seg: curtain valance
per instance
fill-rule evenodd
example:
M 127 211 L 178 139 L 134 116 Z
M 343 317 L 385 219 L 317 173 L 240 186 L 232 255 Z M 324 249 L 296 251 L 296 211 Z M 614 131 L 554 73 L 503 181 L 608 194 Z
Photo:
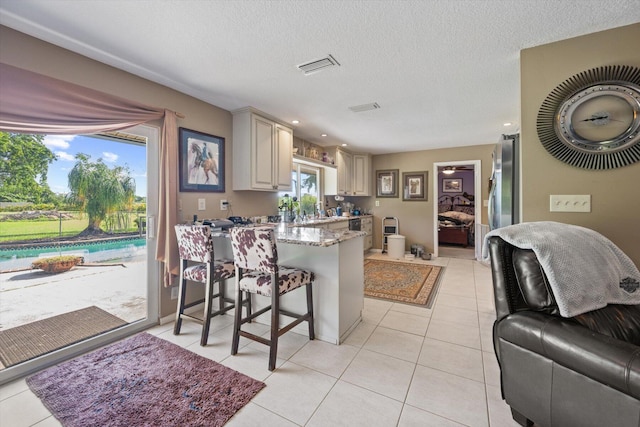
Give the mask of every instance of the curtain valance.
M 5 64 L 0 63 L 0 130 L 13 133 L 50 134 L 88 134 L 125 129 L 136 125 L 164 118 L 160 143 L 160 204 L 158 212 L 156 259 L 164 263 L 164 286 L 171 286 L 171 275 L 178 275 L 177 242 L 173 228 L 177 221 L 177 155 L 178 151 L 176 114 L 169 110 L 148 106 L 129 100 Z

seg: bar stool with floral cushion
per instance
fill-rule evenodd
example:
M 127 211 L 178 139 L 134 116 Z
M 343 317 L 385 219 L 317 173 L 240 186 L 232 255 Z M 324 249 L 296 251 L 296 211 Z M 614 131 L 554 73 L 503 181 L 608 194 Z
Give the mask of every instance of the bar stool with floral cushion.
M 233 278 L 235 274 L 234 261 L 224 259 L 214 260 L 214 250 L 210 227 L 203 225 L 176 225 L 175 228 L 178 244 L 180 260 L 180 269 L 178 299 L 174 332 L 175 336 L 180 333 L 183 318 L 191 319 L 203 325 L 200 346 L 206 346 L 208 339 L 211 318 L 224 313 L 235 307 L 235 299 L 225 296 L 225 288 L 223 280 Z M 188 281 L 205 284 L 205 294 L 204 298 L 186 304 L 186 285 Z M 185 309 L 204 303 L 204 309 L 203 320 L 185 313 Z M 218 298 L 218 311 L 212 312 L 212 308 L 214 298 Z M 250 301 L 243 301 L 247 306 L 247 310 L 250 314 Z M 218 293 L 214 294 L 214 284 L 218 283 Z
M 275 369 L 279 336 L 283 334 L 302 322 L 307 320 L 310 340 L 315 339 L 313 309 L 312 286 L 315 277 L 313 272 L 295 268 L 278 265 L 278 257 L 276 240 L 273 228 L 269 227 L 234 227 L 230 232 L 235 264 L 236 302 L 234 329 L 231 354 L 237 354 L 240 335 L 266 345 L 270 346 L 269 365 L 270 372 Z M 280 308 L 280 296 L 300 287 L 306 287 L 307 312 L 303 314 L 297 314 Z M 271 310 L 271 326 L 270 339 L 266 339 L 241 329 L 242 324 L 246 323 L 268 311 Z M 272 299 L 270 305 L 242 318 L 242 310 L 238 309 L 243 293 L 248 291 L 250 299 L 252 293 Z M 284 326 L 280 327 L 280 314 L 296 319 Z

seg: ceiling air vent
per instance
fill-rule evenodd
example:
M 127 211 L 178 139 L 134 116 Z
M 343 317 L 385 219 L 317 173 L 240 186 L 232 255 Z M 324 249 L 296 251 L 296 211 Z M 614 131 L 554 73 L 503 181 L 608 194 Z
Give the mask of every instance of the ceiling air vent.
M 380 109 L 380 105 L 376 102 L 372 103 L 355 106 L 349 107 L 350 110 L 354 112 L 362 112 L 371 110 Z
M 327 57 L 304 64 L 298 66 L 299 69 L 304 72 L 305 76 L 311 74 L 321 70 L 327 67 L 336 66 L 341 66 L 330 54 Z

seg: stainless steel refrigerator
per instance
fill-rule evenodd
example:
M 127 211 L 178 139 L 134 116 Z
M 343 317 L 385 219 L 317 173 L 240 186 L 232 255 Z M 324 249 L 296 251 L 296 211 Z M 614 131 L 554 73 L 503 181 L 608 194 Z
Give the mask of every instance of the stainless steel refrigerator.
M 519 196 L 519 134 L 512 135 L 502 135 L 493 152 L 493 161 L 488 211 L 489 217 L 489 225 L 491 230 L 502 227 L 514 224 L 519 222 L 519 207 L 520 203 Z

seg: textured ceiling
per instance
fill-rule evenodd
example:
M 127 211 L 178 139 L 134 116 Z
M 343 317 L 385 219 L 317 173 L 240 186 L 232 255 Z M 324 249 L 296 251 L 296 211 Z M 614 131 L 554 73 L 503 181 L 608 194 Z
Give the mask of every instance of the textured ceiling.
M 228 110 L 253 106 L 285 121 L 300 120 L 293 134 L 324 146 L 346 143 L 355 150 L 383 153 L 495 143 L 500 134 L 519 130 L 519 50 L 640 21 L 640 0 L 527 0 L 321 1 L 91 0 L 1 0 L 0 9 L 1 24 L 170 87 Z M 296 66 L 323 57 L 331 53 L 341 65 L 305 77 Z M 355 114 L 348 107 L 375 102 L 382 108 Z M 504 128 L 504 122 L 515 124 Z

